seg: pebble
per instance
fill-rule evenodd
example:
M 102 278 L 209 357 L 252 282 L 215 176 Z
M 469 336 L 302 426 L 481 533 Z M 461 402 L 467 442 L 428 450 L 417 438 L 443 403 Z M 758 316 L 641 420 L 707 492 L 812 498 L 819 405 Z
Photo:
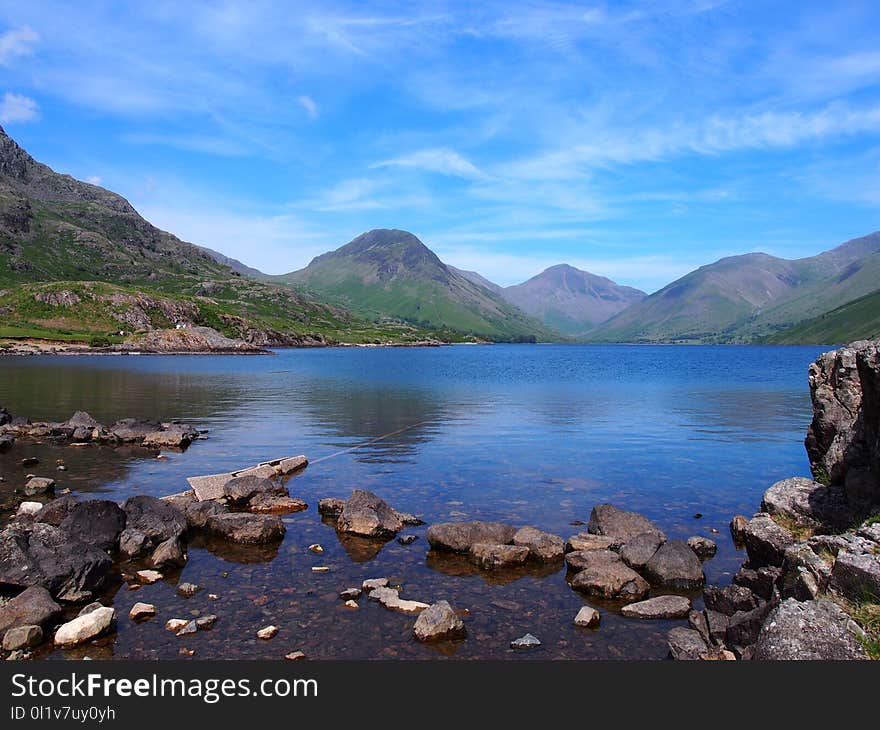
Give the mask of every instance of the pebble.
M 296 661 L 305 659 L 306 655 L 301 651 L 294 651 L 285 655 L 285 660 Z
M 217 616 L 212 614 L 195 619 L 195 623 L 198 630 L 209 630 L 213 627 L 217 620 Z
M 177 594 L 188 599 L 203 589 L 200 586 L 189 582 L 185 582 L 178 585 L 177 590 Z
M 413 543 L 419 539 L 417 535 L 404 535 L 398 537 L 397 540 L 398 543 L 405 546 Z
M 188 620 L 182 619 L 172 618 L 166 622 L 165 629 L 169 631 L 176 632 L 180 630 L 190 622 Z
M 312 572 L 317 573 L 325 573 L 330 571 L 330 567 L 328 566 L 313 566 L 311 569 Z
M 67 469 L 68 468 L 64 465 L 59 465 L 56 467 L 58 471 L 66 471 Z
M 186 648 L 181 648 L 179 651 L 179 655 L 188 657 L 192 657 L 195 653 L 195 650 Z
M 257 631 L 257 637 L 264 640 L 269 640 L 276 636 L 279 630 L 277 626 L 270 625 Z
M 577 626 L 589 628 L 595 628 L 599 626 L 601 617 L 598 611 L 589 606 L 583 606 L 578 612 L 574 619 L 574 624 Z
M 347 608 L 355 609 L 359 608 L 359 604 L 354 600 L 347 600 L 344 604 Z
M 193 634 L 198 631 L 198 627 L 196 621 L 192 620 L 185 623 L 186 624 L 175 633 L 177 637 Z
M 532 649 L 541 646 L 541 641 L 532 634 L 528 633 L 523 636 L 511 642 L 510 647 L 515 650 Z
M 349 588 L 341 592 L 339 595 L 340 599 L 347 600 L 356 599 L 361 596 L 362 592 L 361 588 L 352 587 L 354 588 Z
M 320 554 L 324 552 L 324 547 L 317 543 L 308 546 L 308 550 L 314 553 Z
M 208 596 L 207 596 L 209 600 L 219 600 L 219 595 L 218 595 L 214 593 L 209 593 Z
M 377 588 L 381 588 L 388 587 L 389 583 L 388 578 L 373 578 L 363 581 L 362 586 L 362 591 L 368 592 Z

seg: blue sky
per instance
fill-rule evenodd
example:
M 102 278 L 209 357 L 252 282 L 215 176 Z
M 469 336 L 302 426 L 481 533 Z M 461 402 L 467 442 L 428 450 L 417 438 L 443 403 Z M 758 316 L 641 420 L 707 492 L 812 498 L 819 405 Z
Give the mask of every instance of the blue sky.
M 514 283 L 562 261 L 650 291 L 721 256 L 759 250 L 788 258 L 809 255 L 880 228 L 880 5 L 876 2 L 716 2 L 705 0 L 641 3 L 500 3 L 233 2 L 60 2 L 0 1 L 0 124 L 40 161 L 123 194 L 151 221 L 185 239 L 212 247 L 273 274 L 292 270 L 372 227 L 410 229 L 450 264 L 479 271 L 500 284 Z

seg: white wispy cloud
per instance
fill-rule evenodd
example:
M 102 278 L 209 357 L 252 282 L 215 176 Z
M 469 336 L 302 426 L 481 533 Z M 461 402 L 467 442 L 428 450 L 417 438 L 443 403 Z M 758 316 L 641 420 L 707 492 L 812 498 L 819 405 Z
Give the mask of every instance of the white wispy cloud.
M 33 46 L 40 40 L 40 36 L 29 25 L 25 25 L 19 28 L 8 30 L 0 35 L 0 65 L 8 65 L 15 59 L 29 55 L 33 52 Z
M 36 101 L 24 95 L 8 92 L 6 92 L 0 101 L 0 123 L 14 123 L 27 122 L 35 120 L 39 117 L 39 109 Z
M 300 95 L 297 100 L 301 107 L 303 107 L 311 119 L 316 119 L 319 115 L 319 108 L 317 103 L 309 95 Z
M 393 167 L 412 168 L 428 172 L 469 179 L 483 179 L 488 176 L 471 162 L 456 151 L 446 148 L 434 148 L 421 150 L 408 154 L 374 163 L 373 168 Z

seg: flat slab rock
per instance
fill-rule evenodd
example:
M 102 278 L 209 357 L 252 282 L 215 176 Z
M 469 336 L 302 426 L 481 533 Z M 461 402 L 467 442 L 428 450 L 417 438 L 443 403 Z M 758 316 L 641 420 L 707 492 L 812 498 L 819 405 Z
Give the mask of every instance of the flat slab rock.
M 868 658 L 858 638 L 858 629 L 852 620 L 837 604 L 825 599 L 802 602 L 789 598 L 782 602 L 768 617 L 760 631 L 755 647 L 754 659 L 769 660 L 859 660 Z
M 562 559 L 565 551 L 565 542 L 561 537 L 530 526 L 526 526 L 519 529 L 513 537 L 513 544 L 527 547 L 529 551 L 529 557 L 538 561 L 548 563 L 554 562 Z
M 609 550 L 616 543 L 613 538 L 587 533 L 579 533 L 567 539 L 565 547 L 566 552 L 574 552 L 596 550 Z
M 690 601 L 682 596 L 664 595 L 624 606 L 621 610 L 621 614 L 628 618 L 651 619 L 666 619 L 683 618 L 687 616 L 691 607 Z
M 286 457 L 261 463 L 257 465 L 232 472 L 190 477 L 187 480 L 199 501 L 214 500 L 221 499 L 224 495 L 224 489 L 227 483 L 236 477 L 247 476 L 256 476 L 270 479 L 289 474 L 302 469 L 308 465 L 308 459 L 303 455 L 291 457 Z
M 397 591 L 392 588 L 384 587 L 380 587 L 372 590 L 368 596 L 370 599 L 379 601 L 386 608 L 404 613 L 415 613 L 420 612 L 428 608 L 429 604 L 411 600 L 401 599 Z

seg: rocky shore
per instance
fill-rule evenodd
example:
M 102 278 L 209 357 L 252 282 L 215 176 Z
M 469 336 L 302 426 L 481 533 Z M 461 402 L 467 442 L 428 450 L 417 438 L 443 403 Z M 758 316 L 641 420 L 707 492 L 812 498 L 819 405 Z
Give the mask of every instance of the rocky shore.
M 613 612 L 616 622 L 675 622 L 668 632 L 669 656 L 674 659 L 725 660 L 770 659 L 863 659 L 880 657 L 880 451 L 880 345 L 863 341 L 823 356 L 809 368 L 814 417 L 805 441 L 814 478 L 795 477 L 777 482 L 765 492 L 758 514 L 731 520 L 732 539 L 748 556 L 728 586 L 707 585 L 703 564 L 714 557 L 717 545 L 706 534 L 673 540 L 646 516 L 608 504 L 595 504 L 581 530 L 565 538 L 530 525 L 480 521 L 439 522 L 420 532 L 421 518 L 397 509 L 369 490 L 355 489 L 349 495 L 320 498 L 317 509 L 324 523 L 334 529 L 352 561 L 370 561 L 390 540 L 418 551 L 422 533 L 427 542 L 427 565 L 446 564 L 452 576 L 484 575 L 491 586 L 526 576 L 546 577 L 564 571 L 565 589 L 584 598 L 570 620 L 578 632 L 602 631 L 603 615 Z M 47 644 L 70 648 L 113 633 L 116 610 L 96 601 L 113 586 L 127 585 L 129 591 L 179 575 L 190 546 L 213 541 L 276 553 L 287 528 L 279 515 L 308 509 L 308 504 L 289 493 L 288 478 L 308 466 L 304 455 L 273 460 L 233 472 L 189 477 L 189 490 L 162 498 L 134 495 L 121 502 L 54 494 L 54 479 L 32 475 L 18 488 L 14 515 L 0 536 L 0 634 L 8 658 L 27 658 Z M 467 634 L 472 606 L 455 605 L 450 595 L 435 595 L 380 575 L 350 584 L 337 584 L 326 600 L 356 612 L 366 599 L 397 615 L 414 642 L 454 643 L 487 640 Z M 187 424 L 124 420 L 105 426 L 80 411 L 64 423 L 32 423 L 0 410 L 0 448 L 14 438 L 185 448 L 200 432 Z M 180 638 L 211 629 L 224 616 L 213 613 L 167 618 L 165 628 Z M 539 619 L 527 634 L 504 638 L 513 652 L 531 652 L 542 647 Z M 127 610 L 132 623 L 150 621 L 161 608 L 134 600 Z M 304 572 L 334 574 L 331 564 L 320 564 L 324 548 L 315 541 L 307 549 L 319 562 L 302 566 Z M 256 631 L 255 638 L 269 643 L 285 627 L 274 621 Z M 195 595 L 201 587 L 176 581 L 177 595 Z M 301 659 L 304 652 L 288 651 L 278 658 Z

